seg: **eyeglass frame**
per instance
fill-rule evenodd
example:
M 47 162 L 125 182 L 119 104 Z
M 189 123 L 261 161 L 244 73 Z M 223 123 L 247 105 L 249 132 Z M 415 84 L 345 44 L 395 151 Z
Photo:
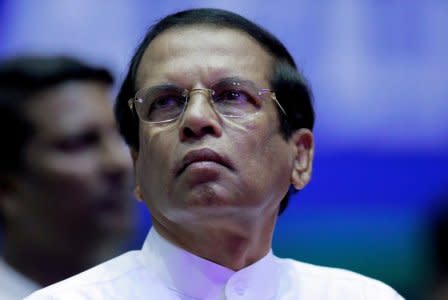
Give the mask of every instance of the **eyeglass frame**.
M 245 115 L 237 116 L 225 115 L 216 109 L 213 98 L 214 90 L 210 88 L 197 88 L 189 89 L 187 88 L 183 89 L 182 96 L 185 97 L 185 103 L 181 112 L 174 118 L 166 120 L 158 121 L 148 121 L 141 118 L 137 111 L 135 104 L 136 100 L 145 101 L 141 98 L 137 98 L 137 96 L 141 91 L 145 90 L 149 90 L 156 87 L 155 85 L 154 87 L 142 88 L 137 91 L 133 98 L 128 99 L 128 106 L 132 112 L 132 113 L 137 115 L 138 119 L 145 123 L 152 124 L 160 124 L 172 122 L 177 120 L 181 118 L 187 108 L 191 93 L 198 92 L 204 92 L 204 91 L 208 93 L 207 99 L 208 99 L 213 109 L 218 115 L 229 118 L 241 118 Z M 280 103 L 277 98 L 275 92 L 270 89 L 264 88 L 257 88 L 257 96 L 261 96 L 264 94 L 269 93 L 271 98 L 277 105 L 285 116 L 288 116 L 285 110 Z M 243 80 L 243 81 L 252 83 L 250 84 L 256 87 L 256 84 L 251 81 L 247 80 Z M 239 79 L 234 82 L 241 82 Z

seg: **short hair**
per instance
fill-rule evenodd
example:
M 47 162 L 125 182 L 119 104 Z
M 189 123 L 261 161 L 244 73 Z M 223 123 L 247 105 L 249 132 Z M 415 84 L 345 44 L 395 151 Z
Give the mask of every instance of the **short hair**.
M 179 12 L 166 16 L 151 27 L 150 27 L 131 60 L 129 68 L 118 94 L 114 109 L 120 132 L 128 145 L 137 150 L 139 149 L 139 120 L 129 108 L 127 101 L 137 93 L 136 78 L 138 68 L 145 51 L 149 45 L 157 36 L 170 29 L 186 27 L 194 25 L 204 25 L 212 27 L 234 29 L 247 34 L 251 37 L 266 51 L 271 55 L 274 61 L 270 80 L 271 88 L 276 94 L 278 100 L 285 109 L 287 117 L 277 107 L 281 131 L 285 139 L 289 138 L 294 131 L 303 128 L 313 129 L 315 116 L 312 101 L 312 94 L 305 79 L 298 70 L 293 58 L 284 45 L 272 34 L 260 26 L 237 14 L 219 9 L 201 8 L 203 9 L 192 9 Z M 291 188 L 281 203 L 279 214 L 286 208 L 292 190 Z
M 88 65 L 74 58 L 63 56 L 48 57 L 42 56 L 18 56 L 0 61 L 0 135 L 4 141 L 0 149 L 0 175 L 3 176 L 16 173 L 23 168 L 23 158 L 24 150 L 28 141 L 32 137 L 34 130 L 33 126 L 25 116 L 23 112 L 24 106 L 32 99 L 34 94 L 43 90 L 72 80 L 87 81 L 97 81 L 109 85 L 113 85 L 113 78 L 110 72 L 103 68 L 99 68 Z M 3 222 L 0 210 L 0 224 Z

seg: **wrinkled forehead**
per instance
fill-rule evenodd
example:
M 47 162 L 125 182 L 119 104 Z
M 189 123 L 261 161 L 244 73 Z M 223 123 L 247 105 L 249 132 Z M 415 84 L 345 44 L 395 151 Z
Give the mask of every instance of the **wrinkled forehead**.
M 159 35 L 149 44 L 142 57 L 136 73 L 136 87 L 140 88 L 149 86 L 161 82 L 179 82 L 185 85 L 191 84 L 195 81 L 199 81 L 205 84 L 209 84 L 220 77 L 231 76 L 244 77 L 265 85 L 271 73 L 272 57 L 256 40 L 246 33 L 236 29 L 205 25 L 190 25 L 184 27 L 168 29 Z

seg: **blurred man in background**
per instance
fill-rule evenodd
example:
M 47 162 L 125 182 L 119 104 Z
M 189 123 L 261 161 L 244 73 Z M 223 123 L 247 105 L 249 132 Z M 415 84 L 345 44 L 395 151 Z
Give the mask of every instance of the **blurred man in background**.
M 131 161 L 129 154 L 116 128 L 110 101 L 110 95 L 113 78 L 107 70 L 93 67 L 68 57 L 19 57 L 4 61 L 0 65 L 0 136 L 2 140 L 0 150 L 0 220 L 3 238 L 2 256 L 0 260 L 0 300 L 20 299 L 35 290 L 80 272 L 124 251 L 134 225 L 132 203 L 130 199 L 130 188 L 132 184 Z

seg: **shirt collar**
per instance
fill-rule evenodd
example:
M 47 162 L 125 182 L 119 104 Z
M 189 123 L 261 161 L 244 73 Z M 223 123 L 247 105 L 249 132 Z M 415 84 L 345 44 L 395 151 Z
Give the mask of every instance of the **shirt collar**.
M 15 298 L 19 299 L 24 297 L 37 290 L 42 287 L 27 277 L 20 273 L 11 266 L 0 256 L 0 298 L 2 298 L 2 295 L 8 299 L 8 294 L 11 299 Z
M 253 264 L 237 272 L 197 256 L 178 247 L 168 241 L 158 234 L 154 228 L 151 228 L 142 249 L 142 254 L 146 265 L 172 290 L 183 295 L 193 298 L 204 299 L 220 299 L 222 295 L 235 294 L 239 296 L 244 296 L 244 299 L 256 299 L 261 294 L 265 299 L 275 295 L 279 285 L 278 267 L 276 263 L 276 258 L 270 249 L 268 254 Z

